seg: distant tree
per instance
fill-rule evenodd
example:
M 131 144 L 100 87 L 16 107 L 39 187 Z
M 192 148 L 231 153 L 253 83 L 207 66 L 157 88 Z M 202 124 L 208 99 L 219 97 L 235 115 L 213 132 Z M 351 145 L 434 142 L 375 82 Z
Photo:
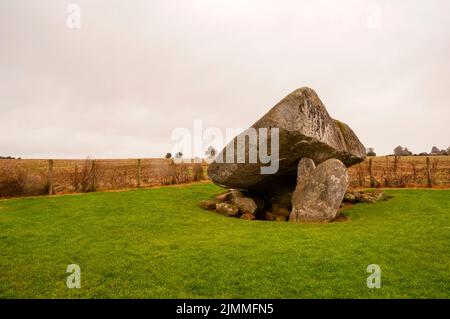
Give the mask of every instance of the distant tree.
M 397 146 L 394 150 L 394 155 L 398 156 L 402 156 L 403 154 L 404 149 L 403 147 L 399 145 L 400 146 Z
M 376 154 L 374 150 L 374 148 L 367 148 L 366 153 L 367 156 L 376 156 Z
M 172 158 L 172 154 L 170 153 L 166 153 L 165 158 L 168 159 Z
M 397 156 L 407 156 L 412 155 L 412 152 L 407 149 L 409 148 L 405 147 L 405 148 L 399 145 L 394 150 L 394 155 Z
M 439 148 L 435 146 L 433 146 L 431 150 L 431 154 L 439 154 L 441 152 Z
M 404 156 L 409 156 L 413 154 L 411 151 L 409 151 L 407 147 L 405 147 L 403 153 Z
M 214 147 L 210 146 L 209 146 L 205 152 L 205 155 L 209 158 L 214 158 L 216 155 L 217 151 Z
M 175 156 L 175 158 L 179 159 L 183 157 L 183 153 L 181 152 L 177 152 Z

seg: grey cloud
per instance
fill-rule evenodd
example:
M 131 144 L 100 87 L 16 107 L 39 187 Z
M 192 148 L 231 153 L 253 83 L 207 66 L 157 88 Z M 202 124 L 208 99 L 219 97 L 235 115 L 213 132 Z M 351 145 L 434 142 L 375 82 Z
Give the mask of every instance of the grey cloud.
M 248 127 L 280 99 L 300 86 L 310 86 L 316 90 L 332 116 L 349 123 L 367 147 L 372 146 L 380 153 L 390 153 L 396 145 L 402 144 L 417 152 L 428 150 L 433 146 L 448 147 L 450 109 L 447 88 L 450 78 L 450 22 L 446 16 L 450 8 L 448 1 L 330 1 L 229 1 L 222 0 L 154 1 L 45 1 L 3 0 L 0 4 L 0 154 L 30 157 L 83 157 L 89 155 L 100 157 L 158 157 L 170 150 L 172 129 L 179 127 L 191 128 L 194 119 L 203 119 L 205 127 Z M 67 3 L 80 3 L 83 24 L 80 30 L 69 30 L 65 24 Z M 381 7 L 381 29 L 367 28 L 368 5 L 374 3 Z

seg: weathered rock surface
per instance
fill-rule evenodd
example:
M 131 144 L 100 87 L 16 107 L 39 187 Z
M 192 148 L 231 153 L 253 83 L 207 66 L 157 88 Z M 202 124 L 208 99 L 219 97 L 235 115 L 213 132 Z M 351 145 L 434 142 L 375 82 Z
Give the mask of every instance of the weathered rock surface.
M 358 193 L 350 192 L 346 192 L 343 199 L 344 202 L 352 203 L 356 203 L 360 201 L 360 194 Z
M 238 207 L 232 204 L 226 203 L 218 203 L 216 206 L 216 211 L 224 215 L 232 217 L 235 217 L 239 215 L 239 211 Z
M 344 202 L 351 203 L 360 203 L 358 202 L 373 203 L 382 200 L 386 200 L 386 196 L 382 190 L 371 190 L 369 191 L 363 190 L 359 191 L 347 191 L 344 197 Z
M 216 202 L 213 200 L 203 200 L 199 202 L 199 207 L 206 210 L 215 210 L 216 208 Z
M 233 193 L 229 192 L 225 192 L 227 193 L 220 194 L 216 196 L 216 200 L 220 201 L 218 202 L 223 202 L 227 201 L 231 199 L 231 194 Z
M 250 213 L 248 214 L 256 215 L 258 208 L 258 207 L 254 200 L 250 198 L 246 197 L 237 197 L 232 199 L 231 203 L 238 207 L 240 213 L 243 214 Z
M 306 184 L 309 182 L 309 179 L 316 167 L 314 162 L 312 159 L 308 158 L 302 158 L 299 163 L 298 165 L 297 176 L 297 184 L 295 189 L 292 195 L 292 203 L 296 202 L 297 204 L 300 200 L 299 197 L 300 197 Z
M 264 219 L 264 210 L 265 202 L 260 198 L 252 196 L 248 198 L 248 194 L 236 189 L 232 189 L 229 191 L 218 195 L 213 199 L 200 201 L 199 206 L 204 209 L 209 210 L 214 210 L 223 215 L 231 217 L 240 217 L 247 220 Z
M 307 178 L 301 179 L 298 193 L 292 198 L 292 210 L 289 220 L 293 222 L 308 222 L 329 221 L 335 218 L 349 184 L 349 178 L 347 169 L 343 163 L 336 159 L 331 159 L 322 163 L 310 172 L 306 166 L 306 161 L 299 164 L 299 172 L 305 168 Z
M 254 163 L 236 163 L 220 163 L 219 158 L 225 158 L 226 148 L 219 153 L 217 159 L 208 167 L 208 175 L 215 183 L 221 186 L 246 190 L 254 194 L 260 194 L 272 198 L 275 203 L 286 194 L 293 191 L 296 185 L 297 165 L 300 159 L 304 157 L 311 158 L 315 164 L 319 164 L 329 159 L 334 158 L 341 160 L 347 167 L 360 162 L 365 158 L 365 148 L 350 128 L 345 124 L 331 118 L 317 94 L 311 88 L 300 88 L 287 96 L 277 104 L 266 114 L 251 127 L 256 129 L 267 128 L 269 132 L 267 137 L 268 145 L 271 145 L 270 128 L 279 128 L 279 171 L 275 174 L 261 175 L 260 167 L 269 165 L 260 162 Z M 246 160 L 249 158 L 249 149 L 257 147 L 248 140 L 245 149 Z M 234 142 L 235 158 L 236 159 L 238 135 L 228 146 L 232 149 Z

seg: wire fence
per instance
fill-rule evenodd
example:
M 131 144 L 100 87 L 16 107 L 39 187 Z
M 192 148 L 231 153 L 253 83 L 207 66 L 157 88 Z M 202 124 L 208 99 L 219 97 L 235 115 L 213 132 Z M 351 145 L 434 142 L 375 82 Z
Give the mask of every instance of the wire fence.
M 177 162 L 172 159 L 119 159 L 53 160 L 1 159 L 0 164 L 0 198 L 53 194 L 58 194 L 126 189 L 144 187 L 188 183 L 207 179 L 206 169 L 208 165 L 205 161 L 201 163 L 183 162 Z M 361 163 L 350 167 L 351 187 L 450 187 L 450 156 L 396 156 L 369 157 Z
M 10 197 L 51 194 L 57 194 L 124 189 L 186 183 L 203 180 L 205 179 L 207 166 L 206 162 L 198 163 L 176 162 L 171 159 L 135 159 L 113 160 L 96 160 L 92 159 L 82 160 L 0 160 L 0 198 Z

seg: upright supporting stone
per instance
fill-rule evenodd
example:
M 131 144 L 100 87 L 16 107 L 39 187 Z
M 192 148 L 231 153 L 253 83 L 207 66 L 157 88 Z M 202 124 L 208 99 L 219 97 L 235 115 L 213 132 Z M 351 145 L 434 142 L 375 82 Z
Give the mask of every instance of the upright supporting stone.
M 349 184 L 349 179 L 348 172 L 344 164 L 340 161 L 336 159 L 330 159 L 317 166 L 302 183 L 304 183 L 304 186 L 300 185 L 300 190 L 297 195 L 292 198 L 293 209 L 290 215 L 290 221 L 295 222 L 320 222 L 333 220 L 336 216 L 339 208 Z
M 312 173 L 316 167 L 314 161 L 309 158 L 302 158 L 298 164 L 297 175 L 297 184 L 295 189 L 292 195 L 292 207 L 294 207 L 294 203 L 299 203 L 301 195 Z M 297 219 L 296 215 L 291 213 L 291 218 L 293 221 Z
M 49 195 L 53 195 L 54 191 L 53 190 L 54 186 L 53 185 L 53 167 L 54 163 L 52 159 L 48 160 L 48 193 Z

